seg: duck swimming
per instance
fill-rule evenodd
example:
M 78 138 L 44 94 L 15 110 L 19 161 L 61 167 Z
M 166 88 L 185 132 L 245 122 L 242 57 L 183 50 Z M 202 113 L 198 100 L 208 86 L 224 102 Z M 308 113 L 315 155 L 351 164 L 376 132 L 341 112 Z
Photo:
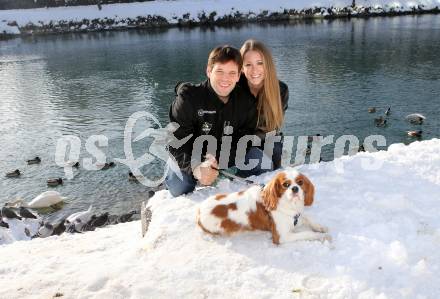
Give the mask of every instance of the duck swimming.
M 387 116 L 390 115 L 391 111 L 391 107 L 390 107 L 385 111 L 385 115 Z
M 27 164 L 29 165 L 42 163 L 41 162 L 41 158 L 37 156 L 38 157 L 36 157 L 33 159 L 27 160 Z
M 378 117 L 380 118 L 375 118 L 374 121 L 376 126 L 379 127 L 383 127 L 387 124 L 387 120 L 382 117 Z
M 137 182 L 139 181 L 137 177 L 130 171 L 128 174 L 130 176 L 128 177 L 129 181 Z
M 62 178 L 51 178 L 53 179 L 48 179 L 47 181 L 47 185 L 50 186 L 54 187 L 60 185 L 64 184 L 63 183 L 63 182 Z
M 375 113 L 376 112 L 376 108 L 374 107 L 369 107 L 368 110 L 369 113 Z
M 100 169 L 105 170 L 115 166 L 115 163 L 113 162 L 108 162 L 110 163 L 105 163 L 103 167 Z
M 417 131 L 409 131 L 407 132 L 408 136 L 413 137 L 421 137 L 423 132 L 424 131 L 419 130 L 415 130 Z
M 417 113 L 413 113 L 406 116 L 405 119 L 412 124 L 416 124 L 420 125 L 423 124 L 423 123 L 426 118 L 426 117 L 421 114 Z
M 13 177 L 17 177 L 21 175 L 21 172 L 17 169 L 11 172 L 7 173 L 6 172 L 6 177 L 10 177 L 9 178 Z
M 68 161 L 65 163 L 65 167 L 72 167 L 79 168 L 80 165 L 78 161 L 74 162 L 76 161 Z

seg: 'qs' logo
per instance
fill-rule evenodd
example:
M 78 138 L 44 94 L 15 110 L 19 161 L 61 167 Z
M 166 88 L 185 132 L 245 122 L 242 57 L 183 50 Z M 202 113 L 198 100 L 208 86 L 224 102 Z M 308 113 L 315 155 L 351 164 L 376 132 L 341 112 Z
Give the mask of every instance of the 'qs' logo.
M 124 164 L 129 167 L 131 171 L 140 183 L 148 187 L 155 187 L 159 185 L 164 181 L 169 169 L 172 169 L 180 179 L 183 179 L 180 169 L 173 156 L 168 151 L 169 146 L 178 149 L 192 137 L 192 133 L 179 141 L 173 134 L 180 126 L 176 123 L 170 123 L 163 129 L 157 118 L 149 112 L 144 111 L 140 111 L 131 115 L 126 124 L 124 131 L 124 149 L 125 159 L 121 158 L 115 158 L 115 161 Z M 73 179 L 73 172 L 72 168 L 79 160 L 81 145 L 81 140 L 78 136 L 72 135 L 66 135 L 58 140 L 55 155 L 55 160 L 56 164 L 64 168 L 67 179 Z M 105 164 L 106 156 L 96 145 L 103 146 L 108 146 L 108 138 L 103 135 L 91 135 L 86 142 L 86 150 L 96 158 L 96 162 L 92 164 L 92 158 L 87 158 L 83 159 L 83 167 L 88 170 L 98 170 Z M 154 180 L 149 179 L 142 174 L 140 170 L 143 167 L 152 163 L 157 158 L 167 163 L 162 176 Z M 139 141 L 147 137 L 151 137 L 154 139 L 146 152 L 140 158 L 135 158 L 132 149 L 132 142 Z M 133 138 L 133 129 L 137 121 L 142 119 L 146 119 L 151 121 L 156 128 L 149 127 L 135 138 Z M 65 161 L 66 153 L 69 156 L 70 160 Z

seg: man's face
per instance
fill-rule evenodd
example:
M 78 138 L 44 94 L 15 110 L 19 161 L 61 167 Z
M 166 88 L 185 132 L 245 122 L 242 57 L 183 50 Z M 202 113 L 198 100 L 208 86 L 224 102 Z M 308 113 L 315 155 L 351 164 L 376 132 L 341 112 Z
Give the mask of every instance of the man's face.
M 221 98 L 227 98 L 234 88 L 239 79 L 240 70 L 238 69 L 238 65 L 233 61 L 229 61 L 225 63 L 215 63 L 212 68 L 207 67 L 207 75 L 210 80 L 211 85 L 217 95 Z

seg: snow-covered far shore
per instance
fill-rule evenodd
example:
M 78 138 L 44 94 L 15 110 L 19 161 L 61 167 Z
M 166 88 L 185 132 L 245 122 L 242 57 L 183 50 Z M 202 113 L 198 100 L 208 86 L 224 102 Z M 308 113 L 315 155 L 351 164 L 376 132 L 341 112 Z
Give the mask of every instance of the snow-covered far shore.
M 116 225 L 84 234 L 64 235 L 0 246 L 0 288 L 5 298 L 51 298 L 55 296 L 68 298 L 314 298 L 439 298 L 440 241 L 440 139 L 416 142 L 407 146 L 400 144 L 391 145 L 388 150 L 375 153 L 363 153 L 313 165 L 304 165 L 298 168 L 314 182 L 317 191 L 314 205 L 305 212 L 319 223 L 328 226 L 333 239 L 333 243 L 299 242 L 277 246 L 272 243 L 268 232 L 249 232 L 227 238 L 206 235 L 195 224 L 196 206 L 208 196 L 215 193 L 241 190 L 246 187 L 239 183 L 221 180 L 216 188 L 205 188 L 186 196 L 171 198 L 167 191 L 159 191 L 149 202 L 153 215 L 146 237 L 142 239 L 140 221 Z M 363 163 L 383 163 L 379 170 L 363 170 Z M 259 182 L 268 181 L 274 174 L 270 173 L 257 178 Z
M 329 0 L 307 1 L 273 0 L 269 1 L 261 0 L 189 0 L 167 1 L 158 0 L 147 2 L 139 2 L 98 6 L 83 6 L 31 9 L 9 10 L 0 10 L 0 34 L 20 34 L 78 32 L 119 29 L 124 28 L 141 28 L 162 27 L 178 25 L 211 24 L 224 24 L 270 20 L 285 20 L 308 17 L 324 17 L 365 16 L 393 14 L 420 13 L 431 11 L 439 14 L 440 0 L 407 0 L 403 1 L 387 0 L 358 0 L 353 8 L 351 0 Z

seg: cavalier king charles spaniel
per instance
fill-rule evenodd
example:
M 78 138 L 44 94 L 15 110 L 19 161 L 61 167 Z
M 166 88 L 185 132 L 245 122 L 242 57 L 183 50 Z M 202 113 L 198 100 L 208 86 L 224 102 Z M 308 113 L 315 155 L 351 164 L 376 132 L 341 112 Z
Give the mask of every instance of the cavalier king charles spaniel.
M 327 228 L 313 222 L 303 214 L 304 206 L 311 206 L 314 200 L 314 185 L 306 176 L 295 171 L 281 171 L 271 181 L 264 186 L 254 185 L 243 191 L 227 194 L 219 194 L 210 197 L 201 203 L 197 212 L 197 223 L 204 232 L 215 235 L 228 235 L 242 231 L 262 230 L 271 232 L 273 244 L 305 240 L 332 241 Z M 296 227 L 301 224 L 310 229 L 298 231 Z

